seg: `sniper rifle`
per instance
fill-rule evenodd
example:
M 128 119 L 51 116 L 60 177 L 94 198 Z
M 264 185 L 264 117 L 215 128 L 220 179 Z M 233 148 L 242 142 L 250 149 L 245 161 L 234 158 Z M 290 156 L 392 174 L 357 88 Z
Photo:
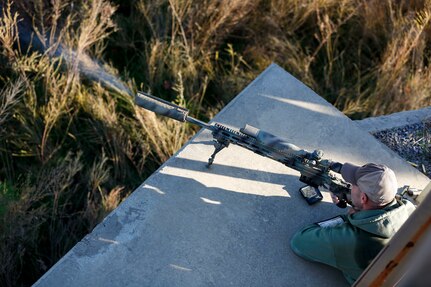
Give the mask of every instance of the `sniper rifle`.
M 346 204 L 350 202 L 350 184 L 335 176 L 334 172 L 339 173 L 342 167 L 341 163 L 322 158 L 324 153 L 320 150 L 316 150 L 309 152 L 294 145 L 281 138 L 247 124 L 239 130 L 235 130 L 216 122 L 209 124 L 201 121 L 188 115 L 189 110 L 164 100 L 143 92 L 138 92 L 135 98 L 135 103 L 139 106 L 146 109 L 181 122 L 188 122 L 194 124 L 211 131 L 214 139 L 214 145 L 215 149 L 208 161 L 207 167 L 210 167 L 214 161 L 216 154 L 231 143 L 240 146 L 260 155 L 273 159 L 301 173 L 299 180 L 316 189 L 322 187 L 330 191 L 336 195 L 340 201 L 337 205 L 340 207 L 346 207 Z

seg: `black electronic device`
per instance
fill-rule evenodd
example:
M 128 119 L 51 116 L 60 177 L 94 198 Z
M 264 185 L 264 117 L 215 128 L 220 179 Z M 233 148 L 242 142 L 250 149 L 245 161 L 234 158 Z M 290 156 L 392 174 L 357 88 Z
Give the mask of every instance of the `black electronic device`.
M 302 195 L 305 199 L 309 205 L 315 204 L 323 199 L 323 197 L 321 193 L 318 188 L 311 186 L 307 185 L 305 186 L 300 188 L 299 190 Z

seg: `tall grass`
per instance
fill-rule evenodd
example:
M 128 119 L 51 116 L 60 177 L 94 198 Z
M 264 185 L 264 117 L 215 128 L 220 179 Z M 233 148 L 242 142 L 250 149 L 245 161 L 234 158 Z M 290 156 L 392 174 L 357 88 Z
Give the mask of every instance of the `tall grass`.
M 352 118 L 358 118 L 429 106 L 431 102 L 430 55 L 430 1 L 278 0 L 261 1 L 241 0 L 165 0 L 107 1 L 37 0 L 33 1 L 0 1 L 0 135 L 0 284 L 7 286 L 29 285 L 39 277 L 112 210 L 195 132 L 194 127 L 161 118 L 133 105 L 133 95 L 139 88 L 186 107 L 203 120 L 209 119 L 274 60 Z
M 33 282 L 50 267 L 124 199 L 134 188 L 177 148 L 182 145 L 191 132 L 180 125 L 174 126 L 166 122 L 157 122 L 152 114 L 139 110 L 134 106 L 130 91 L 136 91 L 132 80 L 127 82 L 115 79 L 118 75 L 112 66 L 100 64 L 96 59 L 103 59 L 105 40 L 116 29 L 112 17 L 116 7 L 106 1 L 98 0 L 71 7 L 72 1 L 54 1 L 51 6 L 43 1 L 35 1 L 34 6 L 13 4 L 3 6 L 3 15 L 1 23 L 2 61 L 8 64 L 2 67 L 0 113 L 0 133 L 1 233 L 0 257 L 2 261 L 1 273 L 1 286 L 27 285 Z M 25 14 L 28 9 L 38 12 L 33 19 L 36 40 L 28 48 L 21 47 L 18 19 L 28 19 Z M 160 142 L 167 142 L 156 151 L 153 147 Z M 113 78 L 116 89 L 112 89 Z

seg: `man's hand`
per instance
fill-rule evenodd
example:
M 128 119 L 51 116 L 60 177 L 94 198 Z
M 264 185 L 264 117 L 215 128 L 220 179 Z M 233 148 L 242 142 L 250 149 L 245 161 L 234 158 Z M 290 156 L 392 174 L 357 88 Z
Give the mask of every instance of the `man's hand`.
M 334 204 L 335 204 L 339 207 L 342 208 L 346 208 L 347 206 L 347 205 L 346 201 L 342 200 L 339 199 L 334 193 L 330 192 L 331 198 Z
M 337 204 L 335 205 L 339 204 L 340 200 L 339 199 L 334 193 L 330 192 L 331 198 L 334 204 Z

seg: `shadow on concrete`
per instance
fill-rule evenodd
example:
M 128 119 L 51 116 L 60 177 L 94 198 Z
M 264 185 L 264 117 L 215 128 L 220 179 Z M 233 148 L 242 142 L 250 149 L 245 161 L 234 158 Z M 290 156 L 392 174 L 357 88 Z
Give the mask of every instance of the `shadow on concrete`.
M 208 173 L 209 176 L 213 174 L 228 176 L 230 177 L 246 179 L 254 181 L 264 182 L 281 185 L 285 184 L 290 181 L 294 180 L 298 180 L 299 177 L 294 176 L 286 174 L 254 169 L 252 163 L 250 163 L 250 168 L 235 167 L 223 164 L 218 162 L 214 162 L 209 168 L 205 165 L 208 163 L 204 161 L 192 160 L 184 158 L 177 157 L 168 163 L 170 167 L 185 169 Z M 281 166 L 283 166 L 283 163 L 277 163 Z M 202 155 L 204 160 L 206 155 Z M 286 165 L 286 170 L 289 169 Z

